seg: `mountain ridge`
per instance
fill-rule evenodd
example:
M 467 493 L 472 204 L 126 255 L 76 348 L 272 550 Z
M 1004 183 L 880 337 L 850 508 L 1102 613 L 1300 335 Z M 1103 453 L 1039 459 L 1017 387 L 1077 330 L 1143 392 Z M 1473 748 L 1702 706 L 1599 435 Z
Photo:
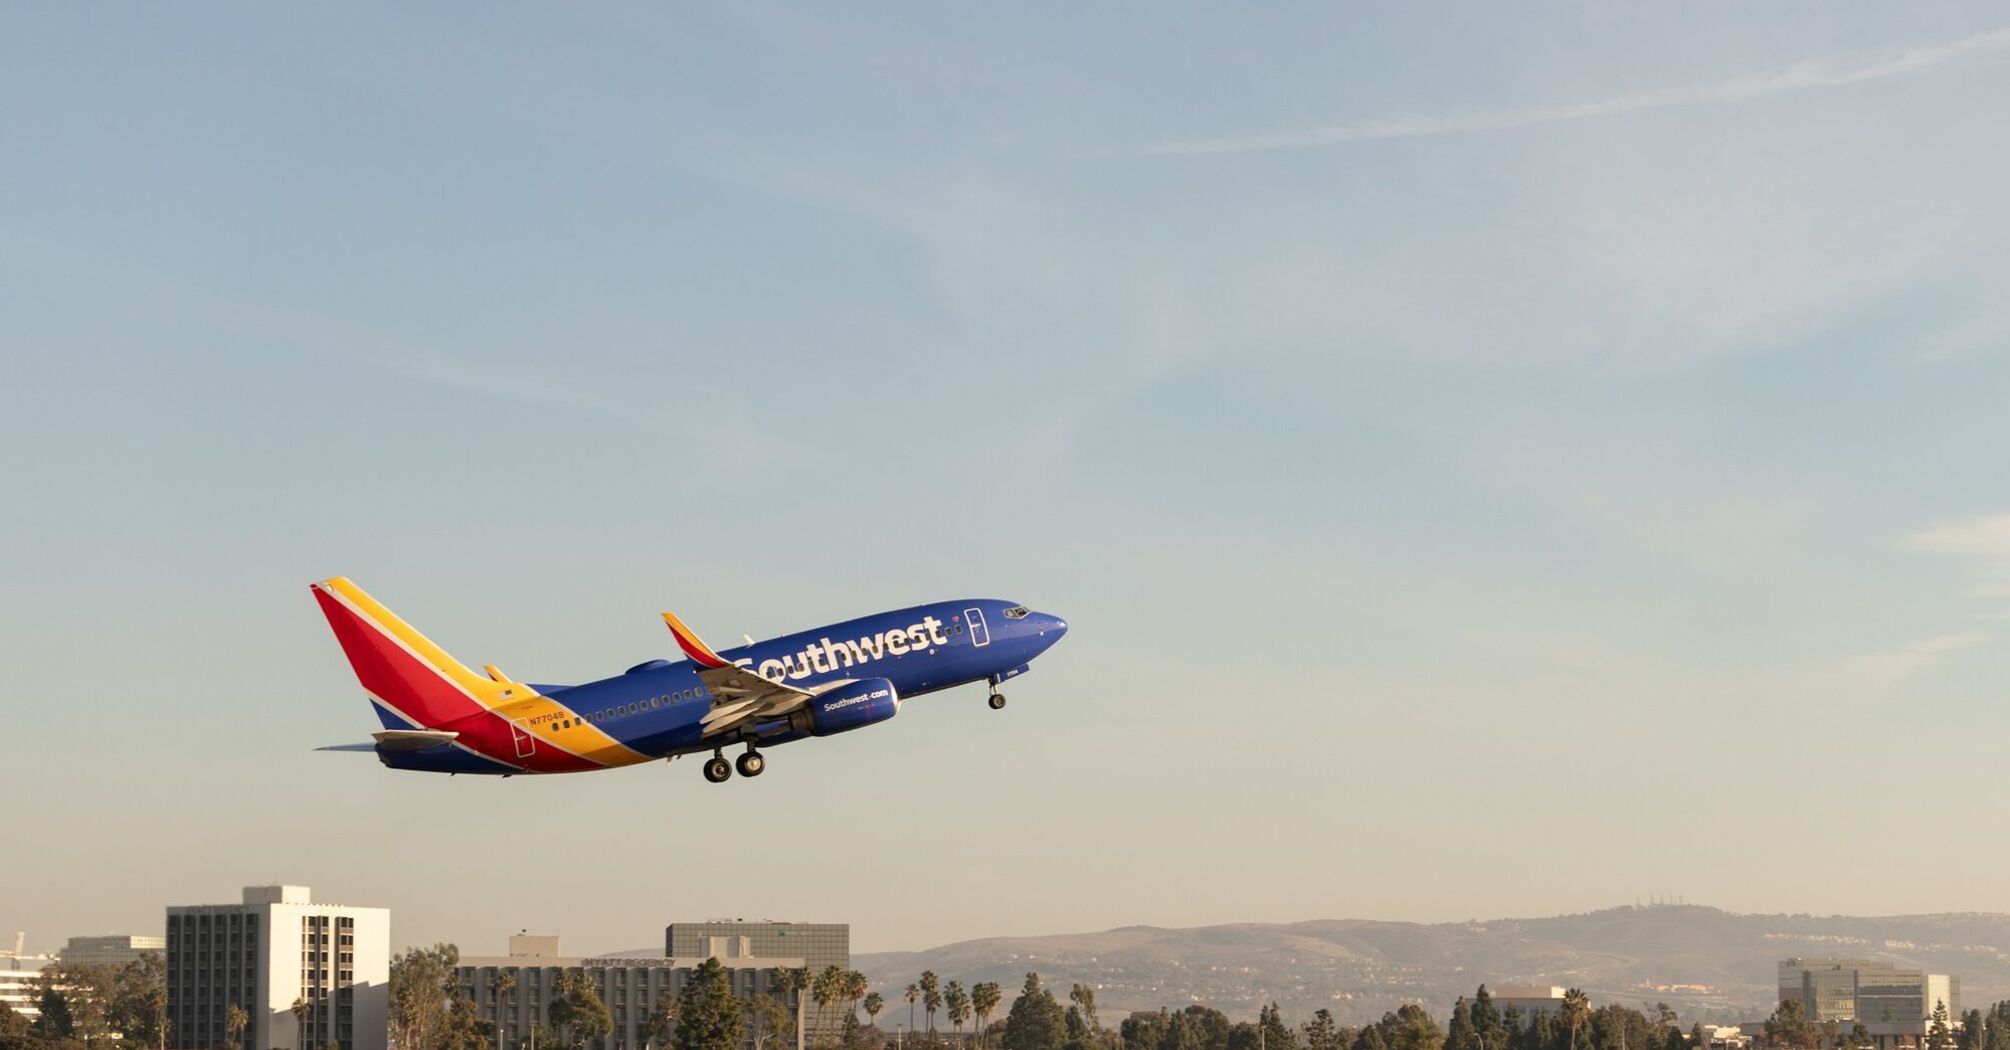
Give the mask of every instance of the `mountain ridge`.
M 1106 1022 L 1136 1010 L 1203 1002 L 1237 1017 L 1253 1017 L 1261 1002 L 1275 998 L 1288 1016 L 1302 1019 L 1324 1006 L 1346 1024 L 1361 1024 L 1404 1002 L 1420 1002 L 1441 1018 L 1457 996 L 1487 985 L 1572 985 L 1584 988 L 1596 1002 L 1669 1003 L 1687 1021 L 1747 1022 L 1771 1012 L 1777 961 L 1794 956 L 1872 957 L 1961 977 L 1966 1007 L 2010 997 L 2010 912 L 1948 912 L 1885 916 L 1731 913 L 1702 904 L 1624 906 L 1559 916 L 1422 923 L 1365 919 L 1318 919 L 1289 923 L 1224 923 L 1198 927 L 1124 926 L 1091 932 L 978 938 L 916 951 L 860 953 L 853 962 L 891 1002 L 925 968 L 966 983 L 995 980 L 1011 995 L 1031 969 L 1062 990 L 1079 981 L 1094 986 Z

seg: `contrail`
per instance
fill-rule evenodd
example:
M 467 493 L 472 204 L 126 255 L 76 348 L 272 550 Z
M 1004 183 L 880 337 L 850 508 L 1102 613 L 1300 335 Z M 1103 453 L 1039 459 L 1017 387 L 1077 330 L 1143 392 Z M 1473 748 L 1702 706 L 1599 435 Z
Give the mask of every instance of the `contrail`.
M 1181 140 L 1159 143 L 1144 150 L 1149 155 L 1211 155 L 1305 149 L 1361 142 L 1502 130 L 1664 109 L 1732 103 L 1775 95 L 1916 75 L 1969 55 L 2010 50 L 2010 26 L 1929 47 L 1873 57 L 1861 53 L 1805 61 L 1778 71 L 1744 75 L 1729 80 L 1529 109 L 1433 116 L 1416 116 L 1285 130 L 1247 136 Z

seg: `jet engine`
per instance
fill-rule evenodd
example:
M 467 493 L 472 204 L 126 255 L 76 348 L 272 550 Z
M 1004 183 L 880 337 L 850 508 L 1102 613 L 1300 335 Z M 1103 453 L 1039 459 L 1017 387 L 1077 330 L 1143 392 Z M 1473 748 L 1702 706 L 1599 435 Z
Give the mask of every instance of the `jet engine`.
M 868 678 L 833 688 L 812 698 L 804 708 L 789 715 L 791 728 L 820 737 L 833 735 L 888 720 L 897 713 L 901 702 L 892 683 L 884 678 Z

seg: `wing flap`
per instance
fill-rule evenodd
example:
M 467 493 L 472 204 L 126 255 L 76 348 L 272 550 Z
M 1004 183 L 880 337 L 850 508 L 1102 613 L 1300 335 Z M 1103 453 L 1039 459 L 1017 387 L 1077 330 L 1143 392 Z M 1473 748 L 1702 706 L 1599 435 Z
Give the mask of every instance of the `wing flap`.
M 751 723 L 785 715 L 799 708 L 811 697 L 811 693 L 764 676 L 749 668 L 733 664 L 707 645 L 674 614 L 666 611 L 661 615 L 682 650 L 699 669 L 698 677 L 713 699 L 713 707 L 700 722 L 707 737 L 729 733 Z

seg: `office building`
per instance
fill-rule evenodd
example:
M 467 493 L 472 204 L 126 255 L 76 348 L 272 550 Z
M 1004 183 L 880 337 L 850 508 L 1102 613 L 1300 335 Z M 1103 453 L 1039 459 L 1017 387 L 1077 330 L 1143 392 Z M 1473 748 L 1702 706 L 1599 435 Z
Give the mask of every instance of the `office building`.
M 690 923 L 673 923 L 665 929 L 665 956 L 684 957 L 701 955 L 708 938 L 746 938 L 756 956 L 801 958 L 813 975 L 832 965 L 844 970 L 851 969 L 849 950 L 849 925 L 840 923 L 798 923 L 733 919 Z
M 647 1041 L 647 1023 L 656 1003 L 665 996 L 675 997 L 683 988 L 693 968 L 709 958 L 719 960 L 726 969 L 734 995 L 774 994 L 779 971 L 803 968 L 802 957 L 757 957 L 748 938 L 717 937 L 705 939 L 691 955 L 670 958 L 570 957 L 561 953 L 558 936 L 522 934 L 510 936 L 507 957 L 462 957 L 457 973 L 477 1016 L 497 1024 L 502 1048 L 526 1047 L 531 1029 L 547 1023 L 546 1012 L 562 975 L 582 973 L 592 979 L 614 1023 L 611 1032 L 593 1050 L 640 1050 Z M 787 1038 L 774 1045 L 798 1045 L 798 1038 Z
M 1559 986 L 1503 986 L 1489 990 L 1496 1009 L 1504 1015 L 1510 1008 L 1517 1009 L 1525 1022 L 1539 1013 L 1559 1014 L 1567 988 Z
M 27 1019 L 34 1020 L 40 1017 L 40 963 L 34 960 L 0 959 L 0 1004 Z
M 240 903 L 168 907 L 165 951 L 170 1038 L 175 1046 L 212 1048 L 226 1045 L 229 1008 L 236 1005 L 248 1014 L 248 1024 L 234 1042 L 241 1050 L 274 1047 L 314 1050 L 337 1043 L 345 1050 L 387 1050 L 389 910 L 315 903 L 307 886 L 246 887 Z M 294 1014 L 294 1003 L 305 1003 L 304 1021 Z
M 1957 976 L 1924 973 L 1920 970 L 1878 960 L 1837 958 L 1815 959 L 1794 958 L 1782 961 L 1778 968 L 1779 999 L 1800 1001 L 1805 1017 L 1817 1023 L 1862 1024 L 1881 1047 L 1916 1044 L 1924 1037 L 1936 1004 L 1945 1003 L 1952 1023 L 1960 1020 L 1960 984 Z
M 704 956 L 706 943 L 717 938 L 744 938 L 756 957 L 799 958 L 812 978 L 830 966 L 850 970 L 849 924 L 780 922 L 770 920 L 714 919 L 702 922 L 671 923 L 665 930 L 665 955 L 673 957 Z M 812 1043 L 836 1039 L 841 1033 L 842 1018 L 834 1012 L 812 1012 L 807 1038 Z
M 150 953 L 165 953 L 166 939 L 160 936 L 140 935 L 71 937 L 58 956 L 62 963 L 76 965 L 108 965 L 119 966 L 138 960 L 142 955 Z

